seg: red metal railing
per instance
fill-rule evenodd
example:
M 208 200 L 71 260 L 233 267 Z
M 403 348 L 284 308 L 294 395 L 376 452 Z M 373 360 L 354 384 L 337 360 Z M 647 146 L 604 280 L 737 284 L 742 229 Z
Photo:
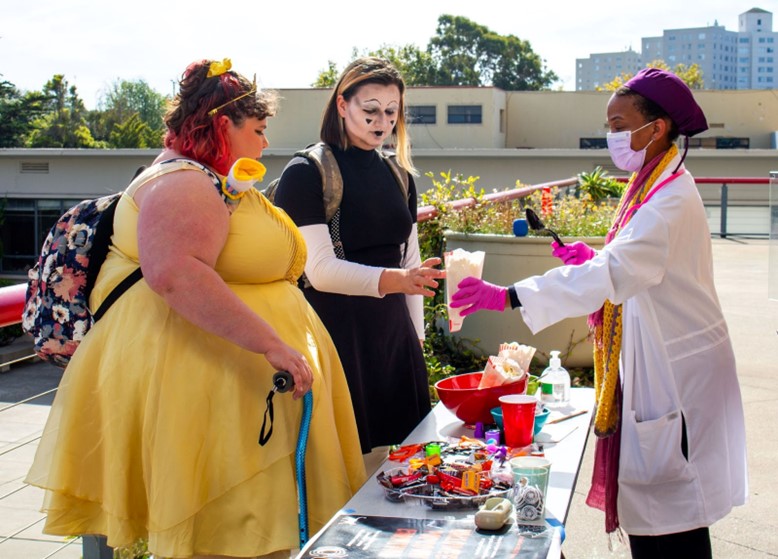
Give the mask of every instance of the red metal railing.
M 487 202 L 504 202 L 525 197 L 529 195 L 533 192 L 540 189 L 554 187 L 565 187 L 574 186 L 578 181 L 576 177 L 538 184 L 515 189 L 487 194 L 482 199 Z M 436 216 L 438 212 L 434 206 L 422 206 L 417 209 L 417 222 L 423 222 Z M 448 205 L 452 210 L 458 210 L 475 205 L 477 201 L 473 198 L 465 198 L 450 202 Z

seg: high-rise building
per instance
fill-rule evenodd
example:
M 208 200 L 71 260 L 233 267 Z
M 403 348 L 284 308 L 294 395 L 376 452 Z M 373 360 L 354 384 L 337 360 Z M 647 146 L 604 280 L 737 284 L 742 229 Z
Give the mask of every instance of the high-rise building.
M 576 90 L 589 90 L 596 89 L 624 73 L 632 74 L 654 61 L 662 59 L 671 69 L 680 64 L 687 66 L 697 64 L 701 71 L 705 89 L 773 89 L 778 82 L 778 58 L 774 55 L 778 34 L 772 30 L 772 13 L 759 8 L 754 8 L 739 15 L 739 31 L 728 31 L 716 21 L 713 26 L 664 30 L 662 36 L 641 38 L 642 53 L 635 53 L 632 49 L 617 53 L 595 53 L 585 59 L 576 59 Z M 602 62 L 606 60 L 621 60 L 623 69 L 618 69 Z
M 775 48 L 778 41 L 778 33 L 772 30 L 772 13 L 757 7 L 739 15 L 739 25 L 737 51 L 737 89 L 774 89 L 778 84 L 778 58 L 776 58 Z
M 594 90 L 624 73 L 633 74 L 639 70 L 642 66 L 640 53 L 628 48 L 625 52 L 602 53 L 592 54 L 588 59 L 576 59 L 576 90 Z

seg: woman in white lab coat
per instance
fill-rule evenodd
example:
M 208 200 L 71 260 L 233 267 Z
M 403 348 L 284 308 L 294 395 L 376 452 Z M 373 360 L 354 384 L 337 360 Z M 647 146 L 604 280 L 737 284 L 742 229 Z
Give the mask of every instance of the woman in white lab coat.
M 451 306 L 464 308 L 464 315 L 483 309 L 519 308 L 525 322 L 534 333 L 565 318 L 589 314 L 595 338 L 596 448 L 593 480 L 587 503 L 606 512 L 606 531 L 610 533 L 622 527 L 629 536 L 632 558 L 712 557 L 708 527 L 746 500 L 747 486 L 744 417 L 733 351 L 714 285 L 710 237 L 705 211 L 692 176 L 686 171 L 674 140 L 680 135 L 691 136 L 707 129 L 707 123 L 689 88 L 672 73 L 656 69 L 644 69 L 617 91 L 608 102 L 608 146 L 615 165 L 633 173 L 603 249 L 597 252 L 581 242 L 554 248 L 554 252 L 566 265 L 502 288 L 471 277 L 461 281 Z

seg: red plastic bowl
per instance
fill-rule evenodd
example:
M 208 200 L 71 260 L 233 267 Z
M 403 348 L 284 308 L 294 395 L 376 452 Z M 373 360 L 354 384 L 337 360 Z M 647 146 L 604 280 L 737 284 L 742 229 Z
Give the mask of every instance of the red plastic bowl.
M 510 394 L 521 394 L 526 393 L 527 375 L 522 380 L 500 386 L 478 389 L 483 372 L 474 372 L 449 377 L 436 382 L 434 386 L 440 400 L 446 408 L 453 412 L 459 419 L 468 424 L 479 422 L 490 424 L 494 422 L 490 412 L 492 408 L 499 406 L 499 397 Z

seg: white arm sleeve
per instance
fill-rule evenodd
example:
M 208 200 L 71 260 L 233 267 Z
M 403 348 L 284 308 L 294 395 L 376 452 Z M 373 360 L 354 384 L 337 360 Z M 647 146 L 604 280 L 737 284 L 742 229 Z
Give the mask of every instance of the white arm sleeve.
M 312 286 L 319 291 L 351 295 L 382 297 L 379 293 L 379 280 L 384 268 L 367 266 L 339 259 L 335 255 L 329 230 L 327 224 L 301 226 L 299 230 L 305 241 L 308 251 L 308 256 L 305 268 L 305 273 Z
M 424 300 L 422 295 L 406 295 L 406 303 L 419 340 L 425 340 L 424 319 Z M 406 269 L 418 268 L 421 264 L 420 252 L 418 238 L 417 224 L 414 222 L 405 250 L 405 255 L 401 266 Z

